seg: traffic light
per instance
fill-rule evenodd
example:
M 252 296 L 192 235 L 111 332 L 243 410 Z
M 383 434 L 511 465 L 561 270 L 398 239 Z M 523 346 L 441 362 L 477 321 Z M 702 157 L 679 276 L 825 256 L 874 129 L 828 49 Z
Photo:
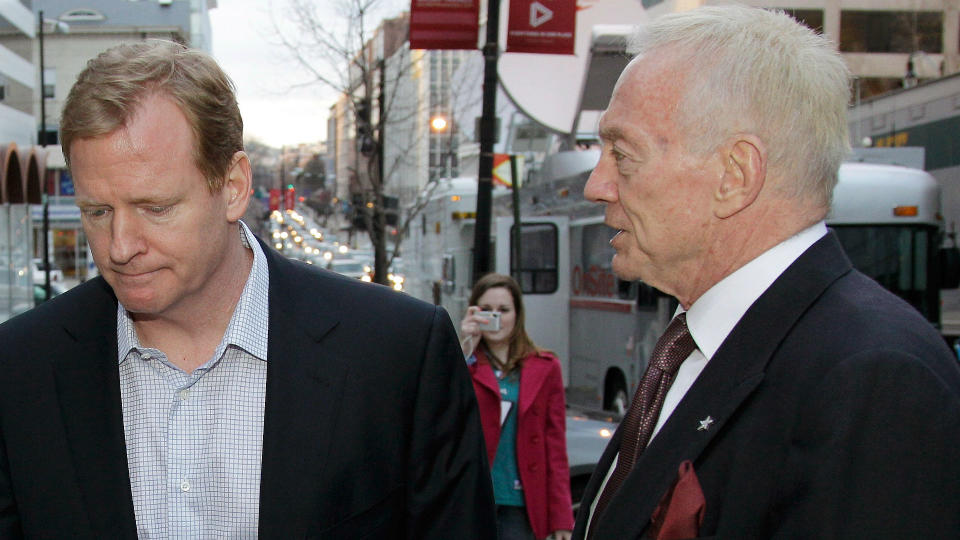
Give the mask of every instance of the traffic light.
M 372 103 L 370 98 L 364 98 L 355 102 L 356 122 L 356 136 L 359 152 L 366 157 L 373 155 L 375 148 L 373 136 L 373 128 L 371 120 L 372 110 Z
M 398 214 L 398 197 L 383 195 L 384 206 L 385 222 L 387 226 L 397 227 L 399 219 Z
M 384 221 L 387 226 L 397 227 L 399 220 L 398 201 L 397 197 L 383 195 L 383 208 L 376 208 L 372 194 L 355 193 L 351 195 L 351 202 L 353 210 L 351 222 L 354 228 L 358 230 L 366 230 L 368 216 L 372 223 L 377 219 L 379 213 L 384 214 Z

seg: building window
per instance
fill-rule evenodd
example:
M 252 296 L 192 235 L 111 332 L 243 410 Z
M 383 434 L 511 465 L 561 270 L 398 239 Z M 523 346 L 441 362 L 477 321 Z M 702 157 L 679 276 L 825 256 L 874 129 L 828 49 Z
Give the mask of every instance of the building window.
M 87 21 L 85 22 L 96 21 L 102 21 L 107 18 L 97 10 L 81 8 L 82 9 L 77 9 L 69 10 L 58 18 L 61 21 L 74 22 Z
M 799 22 L 818 33 L 823 33 L 823 18 L 824 14 L 823 10 L 811 9 L 784 9 L 783 11 Z
M 859 86 L 855 88 L 855 92 L 859 91 L 859 97 L 861 100 L 902 88 L 905 85 L 903 79 L 899 78 L 863 77 L 859 79 Z M 857 97 L 855 94 L 853 97 L 855 103 Z
M 922 51 L 930 53 L 942 53 L 942 41 L 943 21 L 941 12 L 871 11 L 851 11 L 841 12 L 840 51 L 845 52 L 897 53 L 906 53 Z
M 56 72 L 55 68 L 45 68 L 43 73 L 44 77 L 43 96 L 44 98 L 49 99 L 55 98 L 56 76 Z

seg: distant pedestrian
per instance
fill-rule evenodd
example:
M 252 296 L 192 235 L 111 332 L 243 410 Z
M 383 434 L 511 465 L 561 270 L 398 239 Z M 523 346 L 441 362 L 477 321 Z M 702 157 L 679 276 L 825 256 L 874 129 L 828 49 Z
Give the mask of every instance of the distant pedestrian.
M 566 449 L 564 389 L 559 361 L 551 352 L 537 348 L 526 332 L 521 288 L 514 279 L 506 275 L 488 274 L 476 282 L 469 300 L 470 306 L 461 324 L 461 344 L 469 366 L 478 401 L 492 474 L 500 540 L 544 539 L 551 533 L 556 540 L 569 540 L 573 524 L 569 468 Z M 485 313 L 498 314 L 498 322 L 491 324 Z
M 960 371 L 942 337 L 916 310 L 852 268 L 837 239 L 824 224 L 841 161 L 848 152 L 847 116 L 850 74 L 832 43 L 782 12 L 737 6 L 712 6 L 659 17 L 643 25 L 633 41 L 637 54 L 621 75 L 598 127 L 604 147 L 598 164 L 585 185 L 586 198 L 606 205 L 606 224 L 615 229 L 613 269 L 624 280 L 641 280 L 677 298 L 681 307 L 657 346 L 625 417 L 586 488 L 574 536 L 579 539 L 671 538 L 960 538 Z

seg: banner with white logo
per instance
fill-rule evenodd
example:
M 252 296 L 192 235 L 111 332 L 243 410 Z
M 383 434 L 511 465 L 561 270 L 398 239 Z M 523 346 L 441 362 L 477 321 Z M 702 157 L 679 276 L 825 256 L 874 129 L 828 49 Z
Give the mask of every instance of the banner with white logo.
M 511 0 L 509 14 L 506 52 L 536 53 L 543 54 L 574 54 L 577 4 L 575 0 Z

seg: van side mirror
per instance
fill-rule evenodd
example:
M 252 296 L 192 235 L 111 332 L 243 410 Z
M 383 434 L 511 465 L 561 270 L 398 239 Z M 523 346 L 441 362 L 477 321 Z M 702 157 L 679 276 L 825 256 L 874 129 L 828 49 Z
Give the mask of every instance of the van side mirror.
M 444 254 L 442 261 L 442 279 L 441 279 L 443 291 L 447 294 L 453 294 L 456 288 L 456 266 L 454 256 L 450 254 Z

